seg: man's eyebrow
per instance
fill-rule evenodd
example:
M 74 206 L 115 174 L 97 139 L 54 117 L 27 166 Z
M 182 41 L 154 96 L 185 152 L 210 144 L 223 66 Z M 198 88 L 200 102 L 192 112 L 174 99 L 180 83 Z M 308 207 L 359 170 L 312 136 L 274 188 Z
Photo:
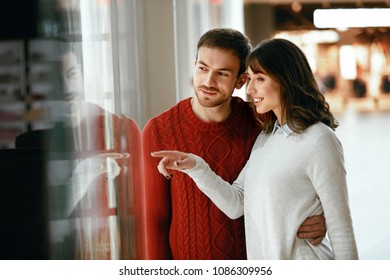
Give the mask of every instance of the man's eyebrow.
M 198 60 L 197 63 L 201 64 L 207 67 L 209 66 L 204 62 L 202 60 Z
M 67 74 L 73 71 L 75 71 L 76 67 L 75 66 L 71 66 L 71 67 L 67 69 L 64 73 Z
M 220 68 L 216 70 L 220 71 L 229 72 L 233 72 L 233 70 L 229 68 Z M 203 65 L 207 67 L 209 67 L 207 64 L 200 60 L 199 59 L 198 63 Z

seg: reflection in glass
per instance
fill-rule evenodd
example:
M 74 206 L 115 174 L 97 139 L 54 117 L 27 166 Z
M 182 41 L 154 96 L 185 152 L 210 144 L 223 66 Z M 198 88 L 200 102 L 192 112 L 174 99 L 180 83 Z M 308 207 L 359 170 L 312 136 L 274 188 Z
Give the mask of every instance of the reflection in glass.
M 121 18 L 134 7 L 134 1 L 58 1 L 59 12 L 58 33 L 53 40 L 59 41 L 57 68 L 59 90 L 48 103 L 46 112 L 53 124 L 49 132 L 50 152 L 48 156 L 48 167 L 51 211 L 50 230 L 52 246 L 52 259 L 132 259 L 137 258 L 135 237 L 137 221 L 134 216 L 137 190 L 141 189 L 142 161 L 138 156 L 140 148 L 140 129 L 135 120 L 139 117 L 133 103 L 138 104 L 138 91 L 134 90 L 129 92 L 129 88 L 136 89 L 137 77 L 128 71 L 137 66 L 129 66 L 132 57 L 137 57 L 136 50 L 129 47 L 129 32 L 118 32 L 124 27 L 118 26 L 118 20 L 130 27 L 134 25 L 132 17 Z M 124 99 L 128 105 L 123 105 Z M 121 50 L 125 48 L 126 53 Z

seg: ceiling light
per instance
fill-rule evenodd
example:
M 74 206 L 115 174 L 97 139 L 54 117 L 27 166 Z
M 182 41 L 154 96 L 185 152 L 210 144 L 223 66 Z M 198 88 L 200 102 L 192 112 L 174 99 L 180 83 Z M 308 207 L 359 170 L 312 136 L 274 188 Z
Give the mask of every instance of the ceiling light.
M 390 26 L 390 8 L 358 8 L 356 9 L 316 9 L 313 14 L 313 19 L 314 25 L 318 28 L 339 28 L 362 27 L 381 27 Z
M 302 10 L 302 6 L 298 1 L 294 1 L 291 5 L 291 7 L 293 11 L 293 12 L 298 13 Z

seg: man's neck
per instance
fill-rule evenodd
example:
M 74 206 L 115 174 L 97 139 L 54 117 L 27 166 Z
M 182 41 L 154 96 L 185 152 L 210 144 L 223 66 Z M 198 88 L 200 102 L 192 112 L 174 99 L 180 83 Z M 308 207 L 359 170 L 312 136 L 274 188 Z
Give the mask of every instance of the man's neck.
M 231 108 L 231 99 L 223 104 L 220 105 L 215 107 L 205 107 L 201 105 L 198 101 L 196 97 L 191 98 L 191 106 L 193 111 L 198 118 L 205 122 L 222 122 L 226 120 L 230 115 L 232 109 Z

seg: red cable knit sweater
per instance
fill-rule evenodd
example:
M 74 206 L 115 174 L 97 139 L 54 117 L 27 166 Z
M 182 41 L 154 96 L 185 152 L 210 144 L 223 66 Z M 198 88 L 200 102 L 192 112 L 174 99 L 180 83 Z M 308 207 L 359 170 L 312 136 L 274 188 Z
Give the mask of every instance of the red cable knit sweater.
M 151 157 L 149 152 L 167 149 L 194 153 L 204 158 L 215 172 L 227 181 L 233 182 L 243 167 L 248 158 L 253 144 L 260 130 L 255 121 L 252 109 L 238 97 L 233 97 L 233 108 L 231 116 L 225 122 L 217 123 L 206 123 L 202 121 L 193 113 L 190 103 L 190 98 L 182 101 L 172 108 L 149 121 L 143 131 L 143 142 L 145 166 L 145 211 L 146 215 L 145 224 L 146 259 L 246 259 L 243 219 L 231 220 L 216 207 L 197 187 L 193 182 L 191 178 L 180 172 L 172 171 L 174 177 L 170 180 L 165 179 L 157 170 L 157 166 L 160 159 Z

